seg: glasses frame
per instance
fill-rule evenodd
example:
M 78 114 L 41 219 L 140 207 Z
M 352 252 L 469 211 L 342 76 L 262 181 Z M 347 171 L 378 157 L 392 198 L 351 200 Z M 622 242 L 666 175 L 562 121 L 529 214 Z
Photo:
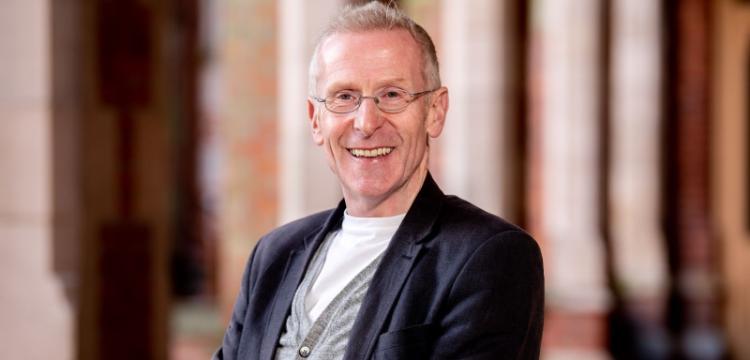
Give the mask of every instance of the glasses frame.
M 320 103 L 323 103 L 325 108 L 329 111 L 336 114 L 347 114 L 355 112 L 359 109 L 362 103 L 366 99 L 372 99 L 379 110 L 385 113 L 394 114 L 402 112 L 412 103 L 420 97 L 429 93 L 439 90 L 439 88 L 412 93 L 404 89 L 399 88 L 397 89 L 402 90 L 411 97 L 404 106 L 398 109 L 391 110 L 387 110 L 380 107 L 380 101 L 377 96 L 367 96 L 360 94 L 356 105 L 352 110 L 346 111 L 340 111 L 329 109 L 329 101 L 332 97 L 320 98 L 311 94 L 312 99 Z

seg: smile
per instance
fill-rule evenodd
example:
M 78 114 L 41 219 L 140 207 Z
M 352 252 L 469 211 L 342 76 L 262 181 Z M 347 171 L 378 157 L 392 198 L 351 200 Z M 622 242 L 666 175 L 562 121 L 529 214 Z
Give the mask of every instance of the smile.
M 367 149 L 349 149 L 349 151 L 353 156 L 357 157 L 376 158 L 374 157 L 384 156 L 390 153 L 393 149 L 393 147 L 379 147 L 381 148 Z

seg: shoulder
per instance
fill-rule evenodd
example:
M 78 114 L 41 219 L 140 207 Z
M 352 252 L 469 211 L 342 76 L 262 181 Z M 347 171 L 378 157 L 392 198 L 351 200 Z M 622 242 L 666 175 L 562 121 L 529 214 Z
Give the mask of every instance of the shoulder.
M 282 251 L 286 250 L 287 252 L 301 245 L 306 237 L 316 234 L 322 229 L 334 210 L 329 209 L 293 221 L 280 226 L 261 237 L 256 247 L 256 251 L 264 252 L 269 250 Z
M 445 199 L 438 223 L 441 231 L 445 231 L 456 234 L 462 234 L 464 238 L 478 238 L 483 239 L 507 232 L 514 233 L 521 233 L 525 234 L 525 231 L 516 225 L 496 215 L 490 213 L 476 206 L 471 203 L 456 196 L 448 195 Z
M 467 201 L 455 196 L 446 196 L 437 225 L 436 241 L 434 246 L 441 247 L 460 258 L 466 259 L 485 256 L 489 256 L 499 260 L 499 257 L 524 255 L 540 259 L 540 250 L 538 245 L 531 235 L 518 226 L 498 216 L 483 210 Z
M 292 237 L 302 234 L 306 234 L 321 229 L 331 215 L 334 209 L 329 209 L 293 221 L 280 226 L 263 236 L 263 238 L 276 239 L 280 239 Z
M 305 246 L 305 240 L 319 233 L 323 228 L 327 220 L 331 215 L 333 210 L 327 210 L 291 222 L 278 227 L 263 236 L 259 239 L 247 261 L 245 273 L 248 278 L 249 283 L 255 284 L 260 276 L 268 271 L 275 273 L 283 272 L 283 267 L 292 252 L 304 250 Z
M 445 262 L 453 262 L 457 267 L 459 277 L 464 276 L 470 282 L 488 285 L 509 279 L 523 279 L 527 282 L 525 286 L 538 287 L 543 283 L 543 261 L 540 247 L 534 238 L 520 227 L 511 223 L 500 217 L 487 212 L 464 200 L 454 196 L 447 196 L 440 216 L 438 238 L 434 246 L 441 249 L 441 253 L 451 254 L 451 259 Z

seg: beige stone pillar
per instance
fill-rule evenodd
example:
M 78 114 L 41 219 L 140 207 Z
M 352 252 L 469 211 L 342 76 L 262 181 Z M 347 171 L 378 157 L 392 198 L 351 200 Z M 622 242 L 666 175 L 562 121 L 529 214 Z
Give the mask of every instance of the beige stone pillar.
M 278 223 L 284 223 L 324 209 L 333 207 L 341 197 L 338 183 L 327 165 L 323 152 L 312 141 L 310 129 L 307 118 L 307 109 L 306 100 L 309 95 L 308 84 L 308 65 L 314 46 L 323 28 L 344 2 L 343 0 L 308 1 L 300 0 L 282 0 L 278 3 L 280 13 L 285 15 L 279 18 L 279 47 L 278 96 L 279 131 L 278 136 L 279 182 L 278 192 L 279 204 Z
M 543 116 L 543 161 L 544 225 L 551 256 L 549 267 L 549 302 L 571 310 L 600 311 L 607 309 L 608 298 L 605 279 L 602 236 L 598 228 L 599 204 L 599 161 L 600 153 L 598 133 L 600 101 L 598 88 L 599 64 L 599 18 L 600 2 L 596 0 L 545 1 L 543 13 L 546 26 L 542 65 L 545 78 Z
M 618 0 L 611 3 L 611 59 L 609 151 L 609 212 L 610 240 L 614 274 L 623 302 L 624 315 L 635 330 L 631 345 L 633 356 L 660 359 L 668 357 L 671 347 L 666 325 L 666 304 L 668 292 L 666 244 L 662 229 L 661 133 L 662 123 L 662 63 L 661 4 L 648 0 Z
M 442 26 L 442 65 L 441 73 L 444 85 L 449 89 L 450 109 L 443 134 L 439 140 L 441 160 L 439 177 L 446 192 L 461 196 L 488 211 L 516 221 L 519 215 L 515 211 L 518 201 L 517 180 L 519 176 L 517 167 L 518 151 L 515 122 L 517 96 L 512 87 L 515 74 L 511 59 L 516 50 L 512 30 L 515 25 L 513 6 L 516 2 L 488 0 L 462 1 L 443 0 L 441 4 Z
M 610 210 L 609 217 L 612 239 L 612 249 L 615 272 L 627 300 L 663 299 L 667 291 L 667 262 L 664 249 L 665 244 L 661 229 L 660 157 L 661 119 L 661 4 L 650 0 L 619 0 L 612 3 L 612 57 L 611 106 L 609 188 Z
M 53 171 L 52 178 L 54 220 L 54 268 L 66 290 L 66 294 L 72 306 L 77 306 L 80 292 L 80 267 L 82 210 L 81 165 L 80 161 L 81 121 L 83 114 L 83 93 L 81 86 L 83 75 L 83 40 L 81 34 L 82 6 L 78 0 L 57 0 L 50 3 L 52 53 L 50 57 L 51 64 L 52 146 Z
M 600 28 L 601 0 L 538 1 L 534 6 L 533 14 L 538 41 L 539 67 L 541 81 L 539 118 L 541 175 L 540 187 L 541 199 L 539 229 L 544 239 L 547 288 L 547 305 L 556 316 L 551 318 L 545 335 L 549 345 L 542 357 L 550 359 L 597 359 L 608 358 L 604 349 L 604 317 L 610 302 L 607 286 L 603 239 L 600 231 L 601 197 L 599 165 L 600 161 L 601 67 Z
M 3 54 L 0 58 L 0 159 L 0 265 L 0 340 L 0 359 L 72 359 L 74 355 L 74 311 L 65 298 L 63 285 L 53 270 L 54 213 L 52 176 L 53 172 L 51 91 L 51 59 L 50 2 L 42 0 L 27 1 L 11 0 L 0 4 L 0 46 Z

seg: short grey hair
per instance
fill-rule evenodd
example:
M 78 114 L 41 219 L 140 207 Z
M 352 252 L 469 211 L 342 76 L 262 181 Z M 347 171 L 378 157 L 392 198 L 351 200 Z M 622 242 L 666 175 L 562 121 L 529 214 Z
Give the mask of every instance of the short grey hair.
M 422 69 L 424 81 L 429 89 L 435 89 L 441 86 L 438 61 L 434 43 L 424 28 L 415 22 L 407 15 L 399 9 L 381 3 L 377 1 L 372 1 L 364 5 L 349 5 L 332 21 L 321 35 L 313 52 L 309 67 L 308 84 L 310 95 L 315 95 L 317 84 L 317 78 L 319 74 L 319 51 L 325 40 L 334 34 L 364 32 L 378 30 L 395 30 L 402 29 L 408 31 L 421 49 L 423 64 Z

